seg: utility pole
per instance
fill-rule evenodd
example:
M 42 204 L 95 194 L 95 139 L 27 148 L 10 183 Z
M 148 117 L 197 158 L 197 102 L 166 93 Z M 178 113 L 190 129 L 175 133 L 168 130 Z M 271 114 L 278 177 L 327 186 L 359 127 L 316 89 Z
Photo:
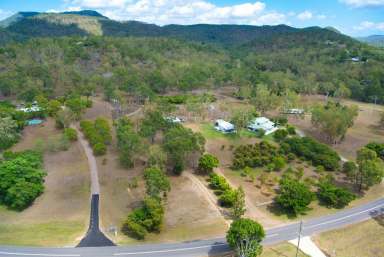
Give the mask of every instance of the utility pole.
M 301 236 L 303 221 L 301 219 L 300 223 L 298 237 L 298 242 L 297 246 L 296 257 L 298 257 L 299 252 L 299 248 L 300 244 Z

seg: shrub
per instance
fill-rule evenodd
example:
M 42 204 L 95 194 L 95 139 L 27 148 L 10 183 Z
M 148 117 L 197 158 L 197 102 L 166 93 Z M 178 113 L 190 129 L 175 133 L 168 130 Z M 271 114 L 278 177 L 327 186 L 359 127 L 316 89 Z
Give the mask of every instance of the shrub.
M 357 170 L 358 167 L 357 166 L 355 162 L 351 161 L 348 161 L 343 164 L 343 170 L 342 168 L 343 173 L 345 173 L 346 174 L 348 178 L 352 178 L 355 174 Z
M 161 193 L 165 193 L 170 191 L 170 182 L 169 180 L 162 170 L 161 170 L 157 167 L 149 167 L 151 168 L 146 168 L 144 172 L 144 177 L 146 181 L 147 194 L 150 196 L 155 197 L 159 197 Z
M 283 129 L 280 129 L 276 131 L 273 135 L 274 139 L 277 141 L 281 141 L 285 139 L 288 135 L 288 134 L 287 130 Z
M 109 124 L 107 120 L 103 118 L 98 118 L 93 122 L 88 120 L 84 120 L 80 122 L 80 125 L 81 129 L 91 145 L 93 149 L 94 154 L 100 156 L 98 155 L 103 155 L 106 153 L 107 149 L 106 144 L 109 144 L 111 142 L 112 138 L 111 132 Z
M 124 223 L 123 222 L 122 232 L 137 239 L 144 239 L 148 232 L 159 232 L 163 221 L 164 212 L 164 208 L 160 199 L 151 197 L 146 197 L 143 203 L 143 206 L 132 211 L 128 216 Z
M 376 152 L 377 156 L 384 160 L 384 143 L 370 142 L 372 143 L 367 144 L 365 147 Z
M 99 156 L 104 155 L 106 153 L 107 149 L 105 144 L 101 143 L 95 143 L 97 144 L 93 145 L 93 151 L 94 155 Z
M 30 205 L 44 190 L 44 178 L 47 174 L 42 170 L 43 162 L 42 154 L 34 151 L 25 151 L 16 153 L 12 152 L 5 152 L 3 156 L 5 160 L 0 163 L 0 202 L 13 209 L 20 210 L 24 209 Z
M 219 161 L 216 156 L 209 154 L 205 154 L 201 156 L 199 160 L 198 167 L 199 171 L 200 171 L 207 174 L 208 173 L 212 172 L 214 168 L 218 167 L 219 163 Z
M 219 200 L 219 202 L 222 207 L 231 208 L 233 205 L 236 199 L 236 191 L 232 189 L 227 189 L 229 190 L 224 191 L 224 193 L 220 195 Z
M 276 199 L 276 203 L 278 204 L 285 210 L 296 215 L 304 213 L 308 209 L 308 205 L 312 202 L 313 198 L 313 194 L 307 185 L 303 183 L 285 176 L 284 178 L 280 180 L 280 190 Z
M 289 135 L 296 135 L 296 131 L 295 127 L 291 125 L 287 125 L 286 128 L 287 131 Z
M 327 181 L 326 181 L 319 184 L 319 188 L 317 194 L 320 201 L 328 207 L 341 208 L 345 207 L 347 205 L 353 200 L 357 197 L 347 189 L 339 187 L 338 187 Z
M 314 166 L 322 165 L 326 170 L 335 170 L 339 169 L 340 165 L 340 158 L 338 154 L 332 149 L 328 146 L 324 144 L 318 142 L 311 138 L 305 137 L 301 138 L 297 137 L 288 138 L 282 143 L 282 147 L 285 152 L 292 152 L 301 158 L 303 158 L 312 162 Z
M 274 158 L 278 156 L 278 148 L 265 141 L 261 142 L 262 143 L 251 145 L 242 145 L 236 148 L 233 154 L 233 167 L 236 169 L 241 169 L 247 166 L 250 167 L 262 167 L 272 162 Z
M 279 171 L 283 169 L 286 165 L 286 162 L 284 158 L 280 156 L 278 156 L 273 159 L 274 170 Z
M 77 131 L 75 129 L 71 128 L 67 128 L 65 129 L 64 130 L 64 134 L 67 139 L 71 141 L 77 141 L 78 137 L 77 136 Z
M 209 182 L 211 184 L 209 184 L 212 189 L 217 190 L 221 192 L 223 192 L 228 190 L 231 188 L 230 186 L 224 177 L 219 175 L 215 173 L 211 173 L 210 175 Z

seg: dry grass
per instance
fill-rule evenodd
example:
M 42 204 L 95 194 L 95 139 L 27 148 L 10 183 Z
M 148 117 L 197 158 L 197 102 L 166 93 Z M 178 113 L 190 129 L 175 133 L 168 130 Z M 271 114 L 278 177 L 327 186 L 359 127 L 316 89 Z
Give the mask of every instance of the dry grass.
M 296 256 L 296 247 L 288 243 L 282 243 L 276 245 L 265 247 L 264 246 L 263 251 L 260 257 L 292 257 Z M 229 253 L 224 255 L 216 256 L 214 257 L 233 257 L 236 255 Z M 303 253 L 300 250 L 298 256 L 301 257 L 309 257 Z
M 326 253 L 330 256 L 335 257 L 376 257 L 384 255 L 384 216 L 375 220 L 371 220 L 358 224 L 350 226 L 340 229 L 319 234 L 313 238 L 317 245 Z
M 32 206 L 21 212 L 16 212 L 1 208 L 0 213 L 0 243 L 5 244 L 58 246 L 69 245 L 75 245 L 87 228 L 89 213 L 89 178 L 87 162 L 86 158 L 80 145 L 77 142 L 72 144 L 68 151 L 46 154 L 44 156 L 44 167 L 48 174 L 45 180 L 45 192 L 39 197 L 35 201 Z M 43 126 L 27 127 L 24 131 L 22 140 L 14 146 L 12 150 L 19 151 L 32 148 L 36 140 L 54 136 L 61 132 L 54 128 L 54 121 L 50 119 Z

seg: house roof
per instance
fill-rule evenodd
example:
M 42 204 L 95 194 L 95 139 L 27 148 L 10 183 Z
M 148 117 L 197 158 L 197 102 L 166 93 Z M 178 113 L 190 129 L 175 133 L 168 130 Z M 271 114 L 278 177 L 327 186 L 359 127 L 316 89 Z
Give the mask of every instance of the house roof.
M 226 130 L 230 130 L 234 129 L 234 125 L 224 120 L 220 119 L 217 119 L 215 123 L 220 127 Z

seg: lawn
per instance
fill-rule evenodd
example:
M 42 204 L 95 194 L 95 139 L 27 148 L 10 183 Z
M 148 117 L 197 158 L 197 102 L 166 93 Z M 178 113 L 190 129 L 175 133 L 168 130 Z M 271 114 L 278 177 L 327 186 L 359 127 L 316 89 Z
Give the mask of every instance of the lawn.
M 75 246 L 74 241 L 76 239 L 80 239 L 83 234 L 84 224 L 78 221 L 50 221 L 52 222 L 34 223 L 12 224 L 0 224 L 0 241 L 2 245 L 38 246 Z
M 67 151 L 44 154 L 44 168 L 47 172 L 47 176 L 45 179 L 45 191 L 30 207 L 20 212 L 7 210 L 3 205 L 0 209 L 0 244 L 8 244 L 42 246 L 75 246 L 85 232 L 88 226 L 89 214 L 89 176 L 87 160 L 79 143 L 74 142 Z M 57 136 L 62 132 L 55 128 L 55 124 L 52 119 L 48 119 L 42 126 L 35 126 L 27 127 L 24 131 L 20 142 L 11 149 L 15 151 L 20 151 L 33 148 L 37 140 L 45 140 Z
M 263 247 L 263 251 L 261 255 L 258 257 L 292 257 L 296 256 L 296 247 L 291 244 L 287 243 L 280 243 L 282 244 L 272 245 L 274 246 Z M 216 256 L 214 257 L 234 257 L 235 255 L 231 253 L 229 253 L 224 255 Z M 299 250 L 299 252 L 298 256 L 301 257 L 310 257 Z
M 381 218 L 373 219 L 357 224 L 340 229 L 319 234 L 313 237 L 314 240 L 319 247 L 327 254 L 333 257 L 362 257 L 360 256 L 369 257 L 374 257 L 383 256 L 384 250 L 384 217 L 382 216 Z

